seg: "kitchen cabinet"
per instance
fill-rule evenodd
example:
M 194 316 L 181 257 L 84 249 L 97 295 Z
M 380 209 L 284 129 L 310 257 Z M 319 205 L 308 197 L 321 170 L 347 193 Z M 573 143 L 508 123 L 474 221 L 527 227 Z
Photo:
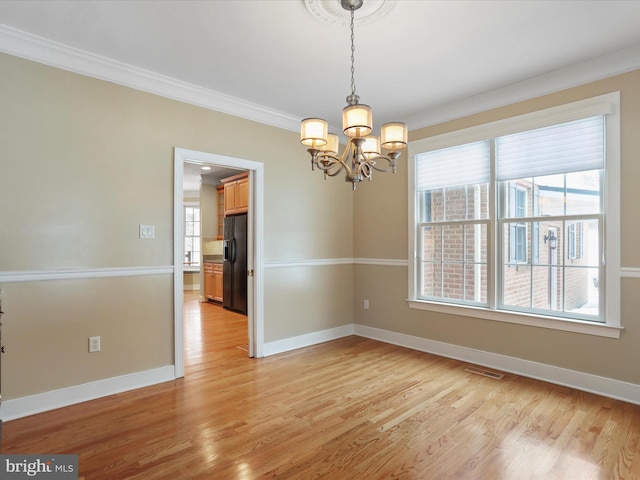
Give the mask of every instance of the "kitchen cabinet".
M 204 296 L 209 300 L 220 302 L 223 300 L 223 267 L 221 263 L 216 263 L 204 262 Z
M 223 264 L 214 264 L 213 279 L 213 285 L 214 283 L 213 292 L 213 300 L 219 302 L 223 301 Z
M 224 186 L 224 216 L 246 213 L 248 211 L 249 195 L 249 184 L 248 171 L 240 174 L 221 180 Z

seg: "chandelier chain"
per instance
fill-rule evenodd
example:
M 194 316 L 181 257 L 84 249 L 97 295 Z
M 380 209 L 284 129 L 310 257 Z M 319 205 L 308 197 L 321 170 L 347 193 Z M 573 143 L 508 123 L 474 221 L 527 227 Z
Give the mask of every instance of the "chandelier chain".
M 354 11 L 355 11 L 352 5 L 350 9 L 351 15 L 351 21 L 350 25 L 351 35 L 351 93 L 354 97 L 356 95 L 356 91 L 354 75 L 355 70 L 354 66 L 355 58 L 355 47 L 354 24 Z

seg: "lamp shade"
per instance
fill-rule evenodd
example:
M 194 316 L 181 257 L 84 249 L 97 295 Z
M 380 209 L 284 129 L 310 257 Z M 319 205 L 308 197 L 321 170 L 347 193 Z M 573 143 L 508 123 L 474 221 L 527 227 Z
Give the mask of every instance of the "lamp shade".
M 343 110 L 343 133 L 349 137 L 365 137 L 371 133 L 372 129 L 372 111 L 370 106 L 362 104 L 347 105 Z
M 322 152 L 330 155 L 337 156 L 339 149 L 339 136 L 331 133 L 328 133 L 327 139 L 327 143 L 319 148 Z
M 328 126 L 328 122 L 319 118 L 306 118 L 301 121 L 301 144 L 315 148 L 325 145 L 327 142 Z
M 374 157 L 380 156 L 380 143 L 379 136 L 371 135 L 366 137 L 364 142 L 361 147 L 363 156 L 367 159 L 370 159 Z
M 407 145 L 407 139 L 408 137 L 406 124 L 401 122 L 392 122 L 381 125 L 381 142 L 383 147 L 390 150 L 397 150 L 405 148 Z

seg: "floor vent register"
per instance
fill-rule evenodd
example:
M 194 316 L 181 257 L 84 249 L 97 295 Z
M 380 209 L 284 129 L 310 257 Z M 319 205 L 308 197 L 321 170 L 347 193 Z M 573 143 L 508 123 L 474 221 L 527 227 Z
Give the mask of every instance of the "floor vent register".
M 466 368 L 465 367 L 465 371 L 498 380 L 502 379 L 505 375 L 491 371 L 478 367 L 471 366 Z

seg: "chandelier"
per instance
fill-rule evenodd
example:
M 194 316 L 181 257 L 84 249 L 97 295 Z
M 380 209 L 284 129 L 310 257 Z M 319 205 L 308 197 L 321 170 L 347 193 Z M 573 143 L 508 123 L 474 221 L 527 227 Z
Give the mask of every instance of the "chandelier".
M 324 173 L 324 178 L 336 176 L 345 171 L 345 181 L 351 182 L 354 192 L 357 184 L 365 179 L 371 180 L 374 171 L 396 173 L 396 161 L 407 144 L 407 127 L 405 123 L 393 122 L 381 125 L 381 136 L 371 135 L 373 122 L 371 106 L 359 103 L 359 97 L 356 93 L 354 77 L 355 44 L 354 27 L 354 12 L 362 6 L 364 0 L 341 0 L 342 8 L 350 11 L 351 19 L 350 25 L 351 35 L 351 93 L 346 99 L 348 105 L 343 110 L 343 132 L 347 137 L 347 145 L 343 153 L 339 156 L 339 139 L 337 135 L 328 132 L 328 122 L 320 118 L 306 118 L 301 121 L 301 143 L 309 147 L 307 150 L 311 156 L 311 170 L 318 169 Z M 381 154 L 381 148 L 389 151 L 385 154 Z

